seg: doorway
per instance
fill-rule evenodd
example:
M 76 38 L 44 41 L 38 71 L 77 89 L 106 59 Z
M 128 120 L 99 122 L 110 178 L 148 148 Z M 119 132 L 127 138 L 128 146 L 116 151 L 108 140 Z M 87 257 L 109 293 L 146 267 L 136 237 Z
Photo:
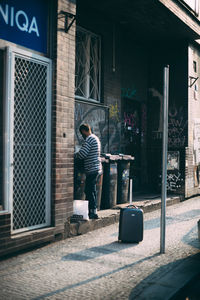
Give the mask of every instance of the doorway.
M 122 143 L 122 153 L 134 156 L 134 162 L 132 166 L 133 170 L 132 171 L 134 177 L 133 180 L 133 185 L 134 191 L 139 191 L 141 184 L 141 103 L 135 100 L 127 98 L 123 98 L 122 105 L 122 137 L 121 135 Z
M 12 232 L 16 232 L 39 228 L 50 225 L 50 178 L 51 160 L 50 156 L 51 142 L 51 60 L 32 53 L 9 47 L 7 50 L 6 61 L 6 91 L 5 96 L 6 110 L 5 135 L 8 137 L 5 144 L 5 198 L 8 205 L 8 209 L 11 213 L 11 220 Z

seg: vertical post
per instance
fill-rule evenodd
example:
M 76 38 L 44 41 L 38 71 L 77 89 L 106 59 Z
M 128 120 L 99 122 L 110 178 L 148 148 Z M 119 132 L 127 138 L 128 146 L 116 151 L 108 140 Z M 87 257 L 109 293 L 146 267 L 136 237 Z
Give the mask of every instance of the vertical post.
M 113 44 L 113 47 L 112 52 L 113 50 L 112 55 L 112 71 L 115 72 L 116 70 L 116 63 L 115 58 L 116 52 L 115 54 L 116 50 L 116 44 L 115 46 L 116 40 L 116 26 L 117 25 L 113 24 L 113 42 L 112 40 Z
M 163 98 L 163 139 L 162 146 L 163 144 L 162 151 L 162 186 L 161 207 L 161 221 L 160 240 L 160 253 L 165 253 L 165 237 L 166 209 L 166 197 L 167 191 L 166 193 L 167 183 L 167 159 L 168 139 L 168 104 L 169 84 L 169 66 L 165 66 L 167 67 L 164 67 L 164 74 L 163 93 L 164 97 Z

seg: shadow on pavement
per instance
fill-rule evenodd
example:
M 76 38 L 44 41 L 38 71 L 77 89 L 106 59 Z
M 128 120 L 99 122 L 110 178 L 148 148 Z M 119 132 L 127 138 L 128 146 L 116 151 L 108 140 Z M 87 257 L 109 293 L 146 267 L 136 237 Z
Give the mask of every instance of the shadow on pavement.
M 82 286 L 89 283 L 114 274 L 122 271 L 129 268 L 137 265 L 144 262 L 145 261 L 151 260 L 153 258 L 161 254 L 159 253 L 157 253 L 153 255 L 148 257 L 143 258 L 133 263 L 125 265 L 121 267 L 108 272 L 102 274 L 97 276 L 92 277 L 82 281 L 80 281 L 74 284 L 70 284 L 60 289 L 55 290 L 51 292 L 44 294 L 32 299 L 33 300 L 45 299 L 45 298 L 53 296 L 66 291 L 77 287 Z
M 179 300 L 179 298 L 174 298 L 174 294 L 175 296 L 191 279 L 195 277 L 199 274 L 200 270 L 199 268 L 200 264 L 200 255 L 199 253 L 192 256 L 183 259 L 177 260 L 168 264 L 162 266 L 157 269 L 150 275 L 140 282 L 132 291 L 129 296 L 129 300 L 136 300 L 134 299 L 140 300 L 140 299 L 144 300 L 146 299 L 151 300 L 155 299 L 170 300 Z M 184 299 L 188 298 L 180 298 L 180 300 Z
M 198 274 L 195 278 L 191 280 L 188 284 L 172 297 L 170 300 L 199 300 L 200 298 L 200 274 Z
M 116 253 L 124 249 L 130 248 L 134 247 L 138 245 L 137 243 L 133 244 L 129 243 L 120 243 L 116 241 L 111 243 L 100 246 L 88 248 L 84 249 L 84 250 L 73 253 L 71 253 L 67 255 L 62 257 L 62 261 L 70 260 L 79 261 L 84 261 L 92 259 L 95 259 L 102 256 L 111 254 Z

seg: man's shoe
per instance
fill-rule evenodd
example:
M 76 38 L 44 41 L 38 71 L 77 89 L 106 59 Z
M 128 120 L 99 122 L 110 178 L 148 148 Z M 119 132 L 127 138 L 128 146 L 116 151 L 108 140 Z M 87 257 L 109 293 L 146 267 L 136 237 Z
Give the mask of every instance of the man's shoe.
M 89 214 L 89 219 L 99 219 L 98 215 L 93 213 Z

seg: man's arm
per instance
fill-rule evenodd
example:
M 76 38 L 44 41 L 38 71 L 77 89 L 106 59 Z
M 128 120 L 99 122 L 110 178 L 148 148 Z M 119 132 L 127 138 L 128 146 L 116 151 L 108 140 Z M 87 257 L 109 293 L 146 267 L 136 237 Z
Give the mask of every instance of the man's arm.
M 84 142 L 84 143 L 77 154 L 76 155 L 77 157 L 81 159 L 85 159 L 88 155 L 90 151 L 91 147 L 91 145 L 88 141 L 88 140 Z

